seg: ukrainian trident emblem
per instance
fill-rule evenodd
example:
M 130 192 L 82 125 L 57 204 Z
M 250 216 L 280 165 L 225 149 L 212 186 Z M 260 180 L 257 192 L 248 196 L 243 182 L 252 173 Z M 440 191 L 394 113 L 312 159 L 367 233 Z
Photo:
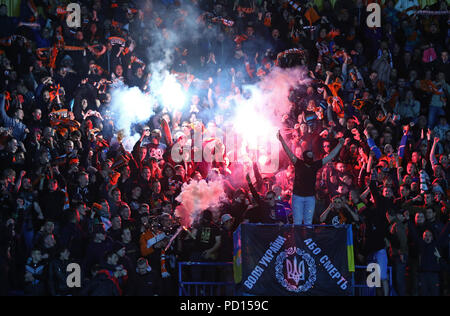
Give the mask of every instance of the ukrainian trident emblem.
M 316 266 L 315 261 L 310 254 L 299 248 L 295 247 L 291 247 L 277 255 L 275 270 L 275 275 L 279 283 L 289 291 L 298 293 L 307 291 L 312 287 L 316 280 Z
M 305 267 L 304 262 L 302 259 L 301 261 L 297 263 L 297 256 L 295 256 L 293 261 L 286 259 L 286 263 L 287 279 L 295 280 L 294 281 L 297 286 L 299 282 L 300 281 L 304 281 L 305 279 Z

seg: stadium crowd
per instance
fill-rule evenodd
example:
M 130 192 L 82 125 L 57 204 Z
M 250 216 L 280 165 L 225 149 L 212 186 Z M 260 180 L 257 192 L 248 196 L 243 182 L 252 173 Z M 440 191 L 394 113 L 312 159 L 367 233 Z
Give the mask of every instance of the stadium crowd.
M 81 27 L 68 27 L 64 0 L 21 0 L 19 16 L 10 16 L 6 5 L 0 5 L 0 183 L 0 295 L 177 295 L 177 261 L 231 262 L 233 258 L 233 232 L 241 222 L 353 225 L 356 263 L 364 265 L 374 260 L 381 265 L 384 296 L 389 293 L 387 266 L 393 266 L 393 286 L 397 295 L 449 295 L 449 173 L 450 129 L 447 118 L 450 93 L 449 14 L 447 1 L 381 1 L 381 27 L 367 28 L 366 4 L 363 0 L 324 1 L 250 0 L 195 0 L 178 2 L 173 0 L 95 0 L 73 1 L 81 4 Z M 280 170 L 273 175 L 261 174 L 255 162 L 249 176 L 236 179 L 240 163 L 174 162 L 169 155 L 175 143 L 192 139 L 195 130 L 213 138 L 220 133 L 223 121 L 239 104 L 244 85 L 257 83 L 274 68 L 303 67 L 310 83 L 293 88 L 290 94 L 291 110 L 280 119 L 283 125 L 279 138 L 288 154 L 280 153 Z M 191 98 L 184 111 L 177 116 L 160 106 L 149 121 L 132 127 L 141 137 L 128 152 L 122 144 L 124 133 L 116 128 L 115 113 L 110 109 L 112 85 L 121 83 L 151 94 L 151 64 L 165 57 L 172 32 L 184 35 L 172 48 L 169 70 L 176 74 Z M 227 182 L 228 201 L 217 210 L 205 210 L 192 227 L 181 230 L 175 211 L 183 184 L 219 176 Z M 189 278 L 232 281 L 232 272 L 226 269 L 207 273 L 192 268 Z M 66 267 L 70 263 L 79 263 L 82 275 L 82 288 L 68 288 Z M 306 196 L 313 210 L 296 219 L 299 200 Z M 164 44 L 148 53 L 161 38 Z M 304 171 L 308 161 L 315 172 Z M 305 187 L 307 179 L 316 184 Z

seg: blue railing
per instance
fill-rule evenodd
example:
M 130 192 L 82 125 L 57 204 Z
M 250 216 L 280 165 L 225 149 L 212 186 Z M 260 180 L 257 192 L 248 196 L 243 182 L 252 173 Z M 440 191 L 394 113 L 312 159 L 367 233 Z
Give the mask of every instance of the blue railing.
M 366 281 L 368 273 L 367 270 L 367 266 L 358 266 L 354 266 L 356 271 L 352 275 L 353 296 L 376 296 L 376 287 L 368 287 Z M 392 279 L 392 267 L 388 266 L 389 284 L 390 296 L 394 295 L 393 294 Z
M 179 262 L 178 265 L 179 294 L 179 296 L 231 296 L 235 295 L 235 282 L 224 282 L 202 281 L 189 281 L 183 280 L 183 273 L 186 269 L 183 270 L 183 268 L 190 267 L 210 267 L 214 268 L 219 267 L 233 267 L 233 262 Z M 230 271 L 232 272 L 232 268 Z
M 193 281 L 189 281 L 183 280 L 183 272 L 185 272 L 187 267 L 216 267 L 225 266 L 232 267 L 234 263 L 228 262 L 178 262 L 179 296 L 232 296 L 236 295 L 235 286 L 236 286 L 234 282 Z M 366 285 L 367 272 L 367 266 L 355 266 L 356 272 L 352 274 L 352 290 L 353 296 L 376 296 L 376 288 L 371 288 Z M 392 267 L 388 267 L 390 295 L 393 296 L 392 279 Z

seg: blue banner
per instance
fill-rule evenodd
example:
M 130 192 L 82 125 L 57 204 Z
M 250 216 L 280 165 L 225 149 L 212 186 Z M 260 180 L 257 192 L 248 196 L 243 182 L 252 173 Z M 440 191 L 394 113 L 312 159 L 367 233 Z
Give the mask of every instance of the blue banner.
M 290 296 L 295 295 L 340 296 L 351 295 L 351 274 L 349 270 L 353 263 L 348 250 L 348 232 L 347 227 L 319 226 L 268 225 L 242 224 L 234 234 L 235 250 L 235 279 L 241 286 L 244 294 L 263 296 Z

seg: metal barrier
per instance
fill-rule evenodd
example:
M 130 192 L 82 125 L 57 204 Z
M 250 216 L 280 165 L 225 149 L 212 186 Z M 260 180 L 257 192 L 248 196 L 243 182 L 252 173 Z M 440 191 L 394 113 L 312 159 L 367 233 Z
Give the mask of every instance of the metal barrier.
M 182 270 L 185 267 L 195 268 L 208 267 L 212 268 L 225 267 L 231 267 L 231 275 L 233 270 L 232 271 L 233 263 L 231 262 L 178 262 L 179 296 L 235 296 L 235 282 L 229 282 L 199 281 L 187 281 L 183 280 L 183 276 L 187 269 Z
M 353 273 L 352 280 L 353 292 L 353 296 L 376 296 L 376 288 L 372 287 L 368 287 L 366 283 L 367 277 L 367 266 L 355 266 L 355 273 Z M 389 284 L 390 296 L 394 295 L 393 294 L 392 277 L 392 267 L 388 266 Z
M 189 281 L 183 280 L 183 272 L 187 271 L 182 268 L 191 267 L 229 267 L 233 268 L 233 263 L 229 262 L 178 262 L 179 296 L 232 296 L 236 295 L 236 286 L 234 282 L 193 281 Z M 376 296 L 376 288 L 371 288 L 366 285 L 367 271 L 367 266 L 355 266 L 356 272 L 352 274 L 353 296 Z M 392 267 L 388 266 L 388 270 L 389 280 L 390 296 L 393 296 L 392 277 Z

